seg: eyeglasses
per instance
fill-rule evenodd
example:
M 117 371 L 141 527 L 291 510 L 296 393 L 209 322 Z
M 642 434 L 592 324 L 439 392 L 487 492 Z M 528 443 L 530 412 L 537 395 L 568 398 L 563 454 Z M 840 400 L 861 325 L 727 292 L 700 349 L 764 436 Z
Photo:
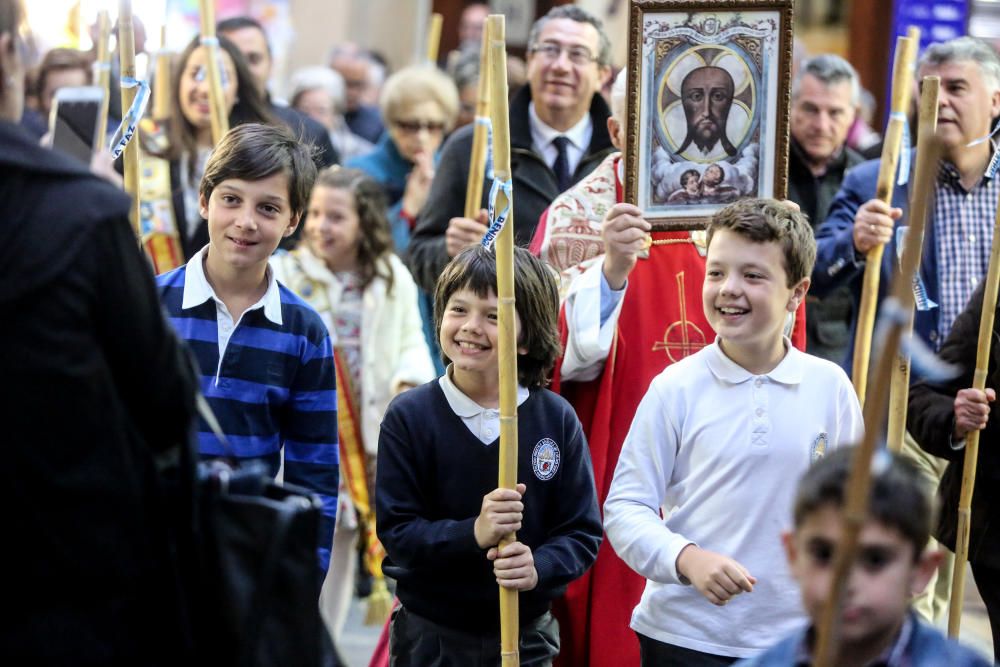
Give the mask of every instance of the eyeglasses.
M 438 121 L 399 120 L 396 120 L 392 122 L 398 129 L 407 134 L 416 134 L 425 129 L 428 133 L 434 134 L 441 133 L 445 130 L 445 123 Z
M 545 42 L 533 46 L 528 50 L 533 54 L 538 54 L 546 60 L 551 62 L 559 59 L 561 52 L 565 51 L 571 63 L 578 66 L 583 66 L 588 64 L 597 60 L 592 54 L 588 48 L 581 46 L 566 46 L 553 42 Z

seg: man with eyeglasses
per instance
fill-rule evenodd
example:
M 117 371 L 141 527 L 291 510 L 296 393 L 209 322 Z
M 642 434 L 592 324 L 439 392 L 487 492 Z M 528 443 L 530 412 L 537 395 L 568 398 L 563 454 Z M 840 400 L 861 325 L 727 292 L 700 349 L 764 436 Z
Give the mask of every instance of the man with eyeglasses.
M 323 168 L 340 162 L 340 157 L 330 139 L 329 134 L 321 124 L 286 105 L 275 103 L 267 90 L 273 63 L 269 43 L 262 25 L 253 18 L 246 16 L 237 16 L 218 22 L 217 33 L 232 41 L 243 55 L 257 88 L 267 103 L 271 113 L 303 140 L 313 145 L 317 150 L 315 159 L 318 168 Z
M 540 216 L 555 197 L 591 172 L 614 149 L 607 130 L 608 106 L 598 92 L 610 73 L 610 44 L 601 21 L 575 5 L 557 6 L 534 24 L 529 36 L 528 84 L 515 93 L 509 110 L 515 242 L 527 246 Z M 486 205 L 491 183 L 485 183 L 482 209 L 476 219 L 463 217 L 467 179 L 470 168 L 473 127 L 469 126 L 456 130 L 443 147 L 429 197 L 419 217 L 408 251 L 408 264 L 418 283 L 429 292 L 446 264 L 464 248 L 481 240 L 487 229 Z

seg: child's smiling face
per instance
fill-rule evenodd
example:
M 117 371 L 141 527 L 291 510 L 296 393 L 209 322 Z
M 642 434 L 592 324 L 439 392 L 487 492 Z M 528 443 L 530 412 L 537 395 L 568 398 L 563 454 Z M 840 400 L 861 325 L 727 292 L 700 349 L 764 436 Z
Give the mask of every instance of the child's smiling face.
M 253 181 L 234 179 L 224 180 L 213 189 L 209 201 L 200 195 L 200 214 L 207 219 L 212 254 L 218 252 L 221 260 L 236 269 L 248 269 L 264 266 L 282 239 L 292 234 L 298 222 L 298 216 L 293 214 L 289 199 L 289 177 L 280 171 L 265 178 Z
M 439 342 L 442 351 L 452 362 L 455 382 L 461 386 L 460 375 L 473 374 L 488 378 L 498 377 L 498 341 L 497 296 L 492 290 L 487 297 L 481 297 L 468 288 L 462 288 L 453 293 L 449 298 L 443 313 L 439 334 Z M 521 328 L 520 318 L 515 313 L 516 327 L 516 336 L 520 336 Z

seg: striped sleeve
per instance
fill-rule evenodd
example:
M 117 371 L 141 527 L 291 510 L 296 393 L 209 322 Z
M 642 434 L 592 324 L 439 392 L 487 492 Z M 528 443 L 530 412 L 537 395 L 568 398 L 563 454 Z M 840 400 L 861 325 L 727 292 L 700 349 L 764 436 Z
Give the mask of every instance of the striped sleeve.
M 284 444 L 284 480 L 317 493 L 321 500 L 323 517 L 320 539 L 320 558 L 323 571 L 328 568 L 336 515 L 339 478 L 339 455 L 337 435 L 337 410 L 336 383 L 332 347 L 324 326 L 319 322 L 322 334 L 300 348 L 300 363 L 293 382 L 289 388 L 289 398 L 282 433 Z

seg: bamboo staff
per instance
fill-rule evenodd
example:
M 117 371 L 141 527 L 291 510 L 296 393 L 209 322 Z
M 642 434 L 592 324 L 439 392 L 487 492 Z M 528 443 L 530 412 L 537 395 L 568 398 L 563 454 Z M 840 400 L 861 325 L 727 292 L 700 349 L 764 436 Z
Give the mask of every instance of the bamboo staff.
M 103 93 L 97 123 L 97 134 L 95 142 L 95 151 L 105 150 L 110 92 L 110 56 L 109 43 L 111 26 L 108 10 L 100 10 L 97 17 L 98 29 L 97 56 L 95 65 L 96 73 L 95 85 L 99 87 Z
M 131 0 L 120 0 L 118 20 L 118 44 L 120 63 L 120 72 L 122 79 L 136 79 L 134 31 L 131 4 Z M 137 238 L 141 237 L 140 226 L 139 168 L 139 149 L 137 141 L 129 141 L 124 150 L 124 178 L 125 190 L 132 198 L 130 217 Z M 121 86 L 121 101 L 123 113 L 130 109 L 138 91 L 138 87 Z
M 436 65 L 438 58 L 443 21 L 443 15 L 436 12 L 431 14 L 428 31 L 427 54 L 428 62 Z
M 219 62 L 219 47 L 216 34 L 215 23 L 214 0 L 200 0 L 201 39 L 203 47 L 207 49 L 206 58 L 206 67 L 208 76 L 211 125 L 213 143 L 217 144 L 229 128 L 228 113 L 225 107 Z
M 516 410 L 517 372 L 513 256 L 513 230 L 512 199 L 500 188 L 494 208 L 500 212 L 510 205 L 511 212 L 496 240 L 499 347 L 500 416 L 499 487 L 512 489 L 516 488 L 518 439 Z M 491 112 L 494 134 L 494 173 L 497 180 L 507 182 L 511 177 L 505 38 L 505 23 L 503 15 L 489 15 L 488 20 L 490 40 L 490 60 Z M 517 667 L 519 663 L 519 592 L 500 586 L 501 654 L 503 667 Z M 516 540 L 512 532 L 500 541 L 501 548 Z
M 891 114 L 886 130 L 876 188 L 876 198 L 886 203 L 891 204 L 903 133 L 906 129 L 906 115 L 908 111 L 913 80 L 911 74 L 916 56 L 919 39 L 919 31 L 911 27 L 907 37 L 897 38 L 893 69 L 893 78 Z M 878 244 L 867 253 L 854 347 L 852 377 L 854 386 L 862 407 L 865 402 L 872 337 L 884 246 Z
M 908 397 L 910 379 L 910 356 L 900 352 L 893 367 L 890 386 L 887 440 L 887 446 L 891 451 L 900 452 L 905 438 Z M 936 130 L 938 109 L 936 105 L 929 109 L 922 105 L 918 122 L 918 145 L 928 139 L 921 139 L 925 133 L 935 134 Z M 913 336 L 914 312 L 912 306 L 907 313 L 908 319 L 902 334 L 907 337 Z M 922 252 L 917 258 L 916 271 L 919 271 Z
M 480 61 L 478 90 L 473 133 L 473 141 L 464 212 L 466 218 L 477 219 L 481 205 L 484 177 L 486 169 L 489 113 L 490 105 L 490 82 L 489 53 L 490 45 L 489 22 L 483 28 Z
M 883 310 L 889 317 L 889 325 L 873 379 L 872 400 L 864 405 L 865 436 L 853 456 L 844 506 L 844 526 L 842 538 L 835 552 L 831 590 L 821 615 L 814 666 L 825 667 L 836 662 L 838 646 L 837 640 L 841 602 L 855 559 L 860 531 L 867 516 L 871 483 L 871 464 L 883 426 L 892 366 L 895 362 L 908 313 L 913 307 L 912 281 L 919 260 L 926 219 L 940 152 L 940 146 L 932 131 L 925 131 L 922 124 L 917 150 L 917 162 L 911 207 L 910 223 L 899 271 L 895 273 L 891 287 L 891 299 L 884 304 Z M 923 80 L 920 105 L 922 119 L 937 107 L 940 79 L 926 76 Z
M 156 56 L 155 83 L 152 117 L 158 123 L 163 123 L 169 120 L 171 113 L 171 55 L 166 49 L 167 39 L 166 26 L 161 27 L 161 46 Z
M 950 637 L 957 638 L 959 633 L 964 596 L 966 565 L 968 559 L 971 518 L 971 504 L 976 478 L 980 431 L 974 430 L 967 435 L 964 451 L 964 462 L 962 483 L 959 502 L 955 557 L 952 578 L 952 587 L 949 610 L 948 633 Z M 972 387 L 983 392 L 986 383 L 995 313 L 998 296 L 998 284 L 1000 280 L 1000 207 L 997 208 L 978 336 L 976 363 Z

